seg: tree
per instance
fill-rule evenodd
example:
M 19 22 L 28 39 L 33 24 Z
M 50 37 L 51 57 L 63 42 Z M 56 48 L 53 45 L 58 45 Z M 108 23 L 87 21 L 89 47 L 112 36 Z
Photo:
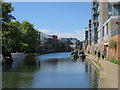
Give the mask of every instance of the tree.
M 109 48 L 111 48 L 116 49 L 117 45 L 117 41 L 113 40 L 111 40 L 109 44 Z
M 58 49 L 61 51 L 71 51 L 72 49 L 68 43 L 69 42 L 60 42 L 58 45 Z
M 33 25 L 27 21 L 23 21 L 20 26 L 19 29 L 21 30 L 22 34 L 22 51 L 31 52 L 37 51 L 34 49 L 36 49 L 38 42 L 38 34 L 37 30 L 35 30 Z
M 11 21 L 13 22 L 4 23 L 4 27 L 5 26 L 7 27 L 3 29 L 5 30 L 2 31 L 2 38 L 3 36 L 2 40 L 3 44 L 2 47 L 3 45 L 2 49 L 3 47 L 3 53 L 8 53 L 13 52 L 20 51 L 20 49 L 21 45 L 20 47 L 21 39 L 21 33 L 19 29 L 20 23 L 21 22 L 15 21 L 16 22 Z
M 14 7 L 12 7 L 11 3 L 3 2 L 2 5 L 2 22 L 9 22 L 13 19 L 15 19 L 15 17 L 11 15 L 11 12 L 14 11 Z
M 14 7 L 11 6 L 11 3 L 2 3 L 2 12 L 3 10 L 2 17 L 3 15 L 2 20 L 2 28 L 3 26 L 2 35 L 2 50 L 4 55 L 17 52 L 35 52 L 38 44 L 38 34 L 37 30 L 35 30 L 33 25 L 27 21 L 23 21 L 21 24 L 19 21 L 12 21 L 10 20 L 15 19 L 14 16 L 11 15 L 11 12 L 14 11 Z
M 13 19 L 15 19 L 14 16 L 11 15 L 11 12 L 14 11 L 14 7 L 11 6 L 11 3 L 3 2 L 2 3 L 2 7 L 1 6 L 0 8 L 2 8 L 2 47 L 3 54 L 10 53 L 8 52 L 12 51 L 12 48 L 10 48 L 11 46 L 10 42 L 11 44 L 12 42 L 13 41 L 9 38 L 10 36 L 10 32 L 8 28 L 9 24 L 8 23 Z

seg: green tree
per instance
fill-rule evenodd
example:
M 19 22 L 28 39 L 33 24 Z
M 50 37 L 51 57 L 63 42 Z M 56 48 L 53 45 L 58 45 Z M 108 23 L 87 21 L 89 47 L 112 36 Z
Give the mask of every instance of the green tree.
M 2 3 L 2 7 L 1 6 L 0 8 L 2 8 L 2 47 L 3 54 L 8 53 L 11 51 L 12 51 L 11 44 L 9 44 L 13 42 L 12 41 L 10 38 L 10 33 L 9 35 L 10 32 L 8 28 L 9 24 L 8 23 L 13 19 L 15 19 L 14 16 L 11 15 L 11 12 L 14 11 L 14 7 L 12 7 L 11 3 L 3 2 Z
M 12 22 L 5 23 L 3 24 L 7 27 L 3 29 L 5 30 L 2 31 L 2 35 L 3 39 L 2 37 L 3 45 L 2 49 L 3 47 L 3 53 L 8 53 L 12 52 L 21 51 L 20 49 L 21 47 L 20 42 L 21 44 L 21 34 L 22 34 L 19 29 L 20 23 L 21 22 L 15 21 L 16 22 L 10 21 Z
M 35 30 L 33 25 L 27 21 L 23 21 L 20 26 L 19 29 L 21 30 L 22 34 L 21 38 L 22 36 L 22 44 L 21 42 L 22 46 L 22 51 L 25 51 L 30 53 L 31 52 L 35 52 L 36 50 L 36 48 L 38 44 L 38 34 L 37 30 Z
M 15 17 L 11 15 L 11 12 L 14 11 L 14 7 L 12 7 L 11 3 L 3 2 L 2 5 L 2 22 L 9 22 L 13 19 L 15 19 Z
M 59 49 L 66 49 L 66 45 L 65 42 L 60 42 L 58 46 Z
M 12 21 L 10 20 L 15 19 L 14 16 L 11 15 L 11 12 L 14 11 L 14 7 L 12 7 L 11 3 L 2 3 L 2 28 L 3 28 L 2 33 L 2 48 L 3 54 L 6 54 L 4 55 L 14 52 L 26 52 L 30 53 L 31 52 L 35 52 L 36 50 L 36 48 L 38 44 L 38 34 L 37 30 L 35 30 L 33 25 L 27 21 L 23 21 L 21 24 L 19 21 Z

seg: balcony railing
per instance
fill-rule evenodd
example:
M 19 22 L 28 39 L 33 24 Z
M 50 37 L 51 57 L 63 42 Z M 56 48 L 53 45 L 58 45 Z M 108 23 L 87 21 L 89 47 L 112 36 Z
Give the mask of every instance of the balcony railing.
M 99 12 L 97 11 L 92 14 L 93 16 L 98 15 L 99 15 Z
M 93 6 L 92 9 L 96 9 L 96 6 Z
M 94 21 L 92 22 L 97 24 L 98 22 L 98 20 L 92 20 Z
M 120 5 L 120 1 L 116 2 L 109 2 L 110 4 L 115 5 Z

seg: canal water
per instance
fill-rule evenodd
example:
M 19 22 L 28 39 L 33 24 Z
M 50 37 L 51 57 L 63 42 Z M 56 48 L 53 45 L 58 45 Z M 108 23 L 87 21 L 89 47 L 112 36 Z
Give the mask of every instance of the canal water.
M 16 63 L 18 64 L 13 65 L 15 64 L 13 63 L 9 65 L 4 65 L 3 68 L 3 82 L 2 84 L 3 88 L 97 88 L 98 86 L 99 78 L 99 74 L 95 67 L 87 60 L 80 59 L 74 60 L 74 59 L 70 57 L 70 52 L 65 52 L 67 53 L 54 53 L 41 55 L 29 57 L 27 57 L 23 60 L 18 60 L 20 61 Z

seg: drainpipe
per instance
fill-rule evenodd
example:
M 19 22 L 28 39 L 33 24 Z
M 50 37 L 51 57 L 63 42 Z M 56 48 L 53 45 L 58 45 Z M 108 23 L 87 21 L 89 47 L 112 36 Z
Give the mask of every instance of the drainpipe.
M 118 34 L 120 34 L 120 20 L 115 22 L 117 23 L 115 24 L 118 24 Z M 117 88 L 120 90 L 120 85 L 117 86 L 119 87 Z M 118 76 L 118 80 L 119 82 L 120 80 L 120 76 L 119 78 Z M 120 53 L 119 48 L 118 51 L 118 53 Z M 120 42 L 119 38 L 118 41 L 119 42 Z M 120 82 L 119 83 L 117 83 L 120 84 L 120 83 Z M 118 57 L 118 59 L 119 59 L 119 58 Z M 120 48 L 119 46 L 118 49 L 119 47 Z

